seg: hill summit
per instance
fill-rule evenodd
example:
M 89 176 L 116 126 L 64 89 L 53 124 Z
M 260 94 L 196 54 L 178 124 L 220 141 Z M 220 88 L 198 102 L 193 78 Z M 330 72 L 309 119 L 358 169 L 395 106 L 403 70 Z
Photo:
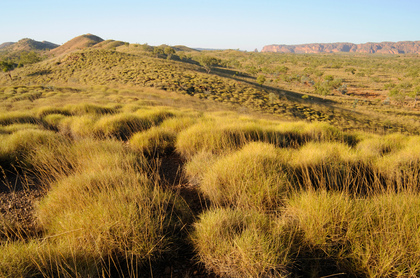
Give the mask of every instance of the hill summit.
M 97 36 L 88 33 L 74 38 L 60 46 L 50 51 L 51 54 L 59 55 L 82 49 L 93 46 L 99 43 L 104 41 L 103 39 Z
M 406 54 L 413 53 L 420 54 L 420 41 L 405 41 L 401 42 L 392 42 L 370 43 L 359 44 L 347 43 L 318 43 L 295 45 L 276 45 L 276 44 L 264 46 L 262 52 L 292 53 L 331 53 L 342 52 L 365 53 L 397 54 Z

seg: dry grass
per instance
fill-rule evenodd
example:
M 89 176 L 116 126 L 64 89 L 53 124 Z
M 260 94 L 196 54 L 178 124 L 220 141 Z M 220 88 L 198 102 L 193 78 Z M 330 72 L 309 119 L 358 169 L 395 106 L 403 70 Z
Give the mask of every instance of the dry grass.
M 20 226 L 0 213 L 0 277 L 139 277 L 146 261 L 152 265 L 164 254 L 174 254 L 179 237 L 190 214 L 177 193 L 160 188 L 156 158 L 161 159 L 175 150 L 186 160 L 185 171 L 190 183 L 204 194 L 213 204 L 194 221 L 192 240 L 198 259 L 209 270 L 226 277 L 318 277 L 341 273 L 367 277 L 420 277 L 419 233 L 419 137 L 397 134 L 381 135 L 362 132 L 349 133 L 342 130 L 362 126 L 367 129 L 379 129 L 374 113 L 365 118 L 360 107 L 355 107 L 361 114 L 342 113 L 327 106 L 311 106 L 276 96 L 268 86 L 264 92 L 224 77 L 206 76 L 193 66 L 179 69 L 180 63 L 149 58 L 130 60 L 132 56 L 108 51 L 95 51 L 87 53 L 75 53 L 79 60 L 63 59 L 61 69 L 44 75 L 24 75 L 41 71 L 44 64 L 16 71 L 16 85 L 23 80 L 37 84 L 50 84 L 48 78 L 58 78 L 63 86 L 18 86 L 0 87 L 0 165 L 7 170 L 16 168 L 24 174 L 33 177 L 47 190 L 35 212 L 42 235 L 10 236 L 23 233 Z M 315 122 L 281 122 L 272 117 L 266 120 L 230 111 L 208 112 L 227 107 L 220 102 L 237 103 L 229 106 L 244 113 L 251 108 L 280 115 L 285 118 L 308 119 Z M 103 73 L 103 67 L 113 63 L 117 66 L 107 70 L 117 75 L 117 80 L 109 81 L 109 76 Z M 137 75 L 140 70 L 156 67 L 156 72 Z M 71 83 L 83 83 L 85 87 L 69 88 Z M 120 60 L 130 63 L 124 68 L 119 66 Z M 72 81 L 66 72 L 75 69 Z M 391 128 L 408 127 L 411 121 Z M 252 78 L 238 76 L 249 82 L 253 82 Z M 96 73 L 88 76 L 86 68 Z M 270 86 L 274 86 L 275 80 L 268 80 Z M 94 59 L 103 59 L 99 66 Z M 407 119 L 416 114 L 407 112 Z M 162 91 L 157 88 L 179 92 Z
M 196 248 L 200 260 L 210 270 L 223 277 L 288 277 L 286 269 L 292 262 L 290 256 L 293 251 L 291 244 L 293 234 L 279 222 L 264 214 L 251 210 L 246 210 L 225 208 L 209 210 L 201 215 L 200 219 L 195 225 L 195 230 L 192 238 Z
M 286 216 L 295 219 L 299 229 L 303 234 L 303 240 L 301 244 L 303 253 L 310 253 L 319 250 L 329 259 L 333 259 L 341 269 L 349 273 L 371 277 L 414 277 L 420 273 L 420 252 L 418 245 L 419 237 L 417 231 L 420 219 L 418 214 L 419 200 L 416 194 L 404 193 L 380 194 L 370 199 L 355 200 L 341 193 L 329 193 L 325 192 L 303 192 L 290 199 L 285 211 Z
M 202 181 L 200 184 L 200 190 L 217 206 L 237 207 L 242 209 L 249 208 L 262 211 L 275 209 L 280 205 L 290 189 L 290 185 L 286 176 L 285 165 L 288 158 L 286 152 L 280 152 L 272 145 L 265 143 L 250 143 L 240 150 L 217 160 L 206 168 L 203 168 L 204 173 Z

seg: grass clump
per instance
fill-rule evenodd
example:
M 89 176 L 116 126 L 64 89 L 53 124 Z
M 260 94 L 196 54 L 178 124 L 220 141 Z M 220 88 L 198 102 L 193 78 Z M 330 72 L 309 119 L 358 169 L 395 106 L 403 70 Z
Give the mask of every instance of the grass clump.
M 148 130 L 134 134 L 129 141 L 131 146 L 135 149 L 140 151 L 149 156 L 156 155 L 161 155 L 173 151 L 175 146 L 176 136 L 175 132 L 166 128 L 158 127 L 153 127 Z
M 286 269 L 292 263 L 291 256 L 294 247 L 290 245 L 293 234 L 286 226 L 270 218 L 270 216 L 251 210 L 243 210 L 227 208 L 220 208 L 207 211 L 202 215 L 194 227 L 195 229 L 192 238 L 200 260 L 205 264 L 206 268 L 223 277 L 288 277 Z
M 63 134 L 71 137 L 75 139 L 88 138 L 93 138 L 96 134 L 95 129 L 95 125 L 98 119 L 97 115 L 88 114 L 80 116 L 64 117 L 52 115 L 45 117 L 53 124 L 57 124 L 59 131 Z
M 0 125 L 7 126 L 7 125 L 16 124 L 21 124 L 26 123 L 33 124 L 37 124 L 40 122 L 38 118 L 30 113 L 21 111 L 12 111 L 14 112 L 9 112 L 0 114 Z
M 367 194 L 383 189 L 381 184 L 375 183 L 376 177 L 371 164 L 365 163 L 361 157 L 352 149 L 347 144 L 332 142 L 311 142 L 294 151 L 289 162 L 290 167 L 289 176 L 296 188 L 305 189 L 317 189 L 341 191 L 347 192 L 353 194 Z
M 18 124 L 13 124 L 2 127 L 0 127 L 0 133 L 7 134 L 11 134 L 17 131 L 22 130 L 29 130 L 27 129 L 36 130 L 41 130 L 44 128 L 41 126 L 36 124 L 26 123 L 16 123 Z
M 40 108 L 36 111 L 36 113 L 37 117 L 42 119 L 43 118 L 49 115 L 53 114 L 57 114 L 65 116 L 70 116 L 71 114 L 72 113 L 68 109 L 56 107 L 45 106 Z
M 160 125 L 161 127 L 166 128 L 172 130 L 177 133 L 181 132 L 181 131 L 186 129 L 191 126 L 197 122 L 197 119 L 193 117 L 187 116 L 180 116 L 176 117 L 170 118 L 164 120 Z
M 118 112 L 116 108 L 87 103 L 83 103 L 79 104 L 76 104 L 68 105 L 64 107 L 64 111 L 69 111 L 72 115 L 76 115 L 93 114 L 99 115 L 114 114 Z
M 165 119 L 174 116 L 171 112 L 155 110 L 157 111 L 140 111 L 140 110 L 135 113 L 125 113 L 102 117 L 96 122 L 95 127 L 95 131 L 99 137 L 108 137 L 115 138 L 123 140 L 128 140 L 134 133 L 149 129 L 151 127 L 160 123 Z
M 347 141 L 343 133 L 337 129 L 327 124 L 321 123 L 306 123 L 302 122 L 292 123 L 284 123 L 264 121 L 257 121 L 249 119 L 234 119 L 219 117 L 209 117 L 203 119 L 196 124 L 181 132 L 178 137 L 176 146 L 179 153 L 187 158 L 191 158 L 195 154 L 204 151 L 212 152 L 218 154 L 238 149 L 250 142 L 267 142 L 283 148 L 296 148 L 308 142 L 315 141 L 323 142 L 340 141 Z
M 403 146 L 396 150 L 380 158 L 375 162 L 380 172 L 385 178 L 389 188 L 397 190 L 410 190 L 414 192 L 419 192 L 420 186 L 419 180 L 420 174 L 420 137 L 412 137 L 409 139 L 405 140 Z
M 37 148 L 43 145 L 49 145 L 53 146 L 58 144 L 65 139 L 59 134 L 55 133 L 51 131 L 44 130 L 28 129 L 22 129 L 24 130 L 19 130 L 9 135 L 3 135 L 0 144 L 0 166 L 5 169 L 10 169 L 18 166 L 19 167 L 23 166 L 27 167 L 31 167 L 30 161 L 26 160 L 26 156 L 30 153 L 28 152 L 36 151 Z
M 70 245 L 52 243 L 48 241 L 31 240 L 27 242 L 20 241 L 6 242 L 2 247 L 2 251 L 0 254 L 0 275 L 5 278 L 22 277 L 94 277 L 109 276 L 112 274 L 106 271 L 101 273 L 101 269 L 96 268 L 101 261 L 87 252 L 83 253 L 75 247 Z
M 418 228 L 420 219 L 419 214 L 419 200 L 416 194 L 399 193 L 379 194 L 371 198 L 358 200 L 350 198 L 345 194 L 336 192 L 319 192 L 310 191 L 300 193 L 290 199 L 285 209 L 285 215 L 293 220 L 302 234 L 301 249 L 301 258 L 297 258 L 304 267 L 313 264 L 305 259 L 314 257 L 328 261 L 338 267 L 340 271 L 358 276 L 375 277 L 414 277 L 420 274 L 420 256 Z M 320 263 L 318 272 L 327 266 Z
M 200 190 L 217 206 L 230 206 L 242 208 L 252 208 L 256 210 L 271 210 L 276 208 L 282 201 L 287 196 L 287 192 L 290 190 L 284 167 L 287 157 L 286 153 L 282 154 L 272 145 L 267 143 L 255 142 L 247 145 L 238 151 L 219 159 L 206 170 L 200 185 Z
M 35 211 L 39 227 L 43 232 L 44 240 L 12 244 L 4 249 L 3 256 L 4 266 L 0 265 L 0 274 L 14 273 L 20 275 L 66 277 L 113 277 L 113 270 L 122 275 L 137 273 L 148 262 L 154 261 L 175 248 L 174 244 L 189 214 L 180 200 L 169 192 L 163 192 L 153 181 L 146 169 L 150 169 L 145 158 L 129 150 L 122 142 L 109 140 L 99 141 L 89 139 L 70 144 L 64 144 L 58 150 L 44 148 L 41 152 L 33 153 L 31 158 L 39 163 L 37 169 L 40 181 L 48 183 L 50 189 Z M 18 260 L 9 256 L 15 256 L 17 251 L 29 253 Z M 49 169 L 51 164 L 56 169 Z

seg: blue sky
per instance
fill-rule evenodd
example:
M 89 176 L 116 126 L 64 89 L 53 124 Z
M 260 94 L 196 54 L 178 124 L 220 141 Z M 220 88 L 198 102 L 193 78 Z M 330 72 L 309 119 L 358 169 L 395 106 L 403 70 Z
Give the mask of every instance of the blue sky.
M 391 41 L 420 40 L 420 0 L 381 0 L 322 0 L 318 1 L 300 0 L 273 1 L 223 0 L 205 1 L 179 0 L 175 1 L 159 0 L 140 1 L 128 0 L 83 0 L 64 1 L 60 0 L 0 0 L 0 43 L 29 38 L 62 44 L 76 36 L 91 33 L 106 39 L 120 40 L 132 43 L 147 43 L 151 45 L 163 44 L 210 48 L 225 48 L 247 50 L 261 49 L 266 44 L 291 44 L 341 42 L 357 43 Z

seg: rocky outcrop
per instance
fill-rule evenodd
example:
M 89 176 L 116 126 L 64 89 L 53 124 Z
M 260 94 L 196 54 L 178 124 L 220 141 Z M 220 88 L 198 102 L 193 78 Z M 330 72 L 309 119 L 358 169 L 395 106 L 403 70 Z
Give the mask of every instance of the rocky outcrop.
M 329 53 L 342 52 L 365 53 L 399 54 L 403 54 L 414 53 L 420 54 L 420 41 L 404 41 L 402 42 L 392 42 L 370 43 L 361 44 L 345 43 L 319 43 L 296 45 L 272 45 L 264 46 L 261 52 L 293 53 Z

